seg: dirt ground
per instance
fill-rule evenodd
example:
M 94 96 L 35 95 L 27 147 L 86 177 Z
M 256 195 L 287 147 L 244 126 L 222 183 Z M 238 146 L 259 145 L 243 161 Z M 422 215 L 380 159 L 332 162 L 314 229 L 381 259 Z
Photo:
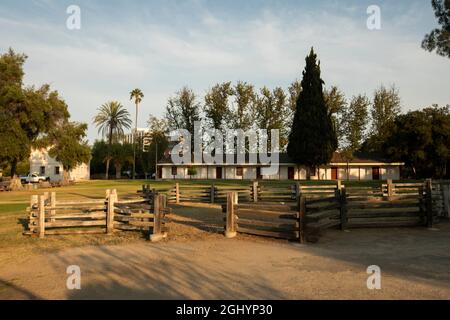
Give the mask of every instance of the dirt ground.
M 221 234 L 222 216 L 220 207 L 207 205 L 174 206 L 174 214 L 170 215 L 169 237 L 165 242 L 153 243 L 141 240 L 118 245 L 89 246 L 63 249 L 53 252 L 30 255 L 17 261 L 0 266 L 0 299 L 450 299 L 450 226 L 448 222 L 439 224 L 436 229 L 415 228 L 393 229 L 363 229 L 346 232 L 331 229 L 323 235 L 318 243 L 305 245 L 278 240 L 241 235 L 233 239 L 227 239 Z M 66 286 L 67 277 L 66 268 L 71 265 L 78 265 L 81 269 L 81 290 L 68 290 Z M 381 269 L 381 290 L 368 290 L 366 284 L 368 276 L 366 270 L 369 265 L 378 265 Z

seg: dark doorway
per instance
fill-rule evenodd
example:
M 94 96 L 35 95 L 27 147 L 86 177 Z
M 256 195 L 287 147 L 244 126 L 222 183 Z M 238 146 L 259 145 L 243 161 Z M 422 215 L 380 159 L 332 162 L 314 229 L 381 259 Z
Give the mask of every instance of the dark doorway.
M 216 167 L 216 179 L 222 179 L 222 167 Z
M 288 167 L 288 179 L 291 180 L 295 179 L 295 168 L 293 167 Z
M 262 179 L 261 170 L 261 168 L 259 167 L 256 168 L 256 173 L 257 179 Z
M 378 167 L 373 167 L 372 170 L 372 179 L 375 180 L 380 180 L 380 168 Z
M 338 168 L 336 167 L 332 167 L 331 170 L 331 179 L 334 180 L 338 180 Z

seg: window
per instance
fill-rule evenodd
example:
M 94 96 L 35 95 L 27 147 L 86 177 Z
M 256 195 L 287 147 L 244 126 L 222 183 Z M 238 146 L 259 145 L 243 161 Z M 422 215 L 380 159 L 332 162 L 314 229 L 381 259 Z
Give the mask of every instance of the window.
M 40 169 L 40 175 L 45 175 L 45 166 L 41 166 Z
M 243 175 L 243 167 L 237 167 L 236 170 L 236 176 L 242 177 Z
M 171 171 L 172 171 L 172 175 L 176 176 L 177 174 L 177 167 L 176 166 L 172 166 Z
M 60 168 L 61 167 L 57 166 L 55 168 L 55 175 L 59 175 L 60 173 Z

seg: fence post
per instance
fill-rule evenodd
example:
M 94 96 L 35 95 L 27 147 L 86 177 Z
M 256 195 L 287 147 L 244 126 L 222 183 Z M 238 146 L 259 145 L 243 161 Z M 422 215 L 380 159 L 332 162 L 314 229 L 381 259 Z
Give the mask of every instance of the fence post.
M 215 186 L 213 183 L 210 188 L 210 203 L 214 204 L 212 203 L 214 203 L 215 195 Z
M 347 214 L 347 202 L 346 189 L 344 185 L 339 191 L 340 214 L 340 226 L 341 230 L 345 230 L 347 227 L 347 221 L 348 223 Z
M 55 192 L 51 192 L 50 197 L 50 205 L 52 209 L 51 208 L 50 214 L 51 218 L 50 221 L 53 222 L 56 220 L 53 218 L 56 214 L 56 209 L 54 209 L 56 206 L 56 194 Z
M 296 199 L 299 199 L 299 197 L 301 193 L 301 184 L 298 182 L 296 182 L 295 189 L 296 187 L 295 193 L 296 191 Z
M 426 206 L 427 222 L 427 226 L 428 228 L 432 228 L 433 224 L 433 220 L 432 203 L 432 181 L 431 179 L 427 179 L 426 182 L 426 195 L 425 193 L 426 199 Z
M 225 234 L 226 238 L 232 238 L 236 236 L 237 234 L 236 229 L 234 209 L 235 209 L 234 205 L 235 201 L 234 199 L 235 195 L 233 192 L 228 192 L 227 195 L 226 216 L 226 227 Z
M 300 193 L 298 200 L 298 218 L 299 236 L 299 240 L 302 244 L 306 243 L 306 198 L 301 194 Z
M 450 185 L 446 185 L 442 184 L 443 193 L 444 209 L 444 214 L 446 217 L 450 217 Z
M 39 238 L 44 238 L 45 236 L 45 198 L 44 196 L 40 196 L 39 199 L 39 221 L 38 219 Z
M 106 231 L 108 235 L 109 235 L 113 234 L 114 230 L 114 211 L 115 203 L 117 195 L 115 189 L 111 190 L 113 191 L 107 192 L 108 196 L 107 201 L 107 205 L 106 226 Z
M 257 181 L 253 181 L 252 190 L 253 188 L 253 202 L 258 202 L 258 183 Z
M 39 195 L 32 195 L 30 198 L 30 210 L 31 210 L 36 207 L 37 209 L 39 201 L 38 196 Z
M 392 196 L 393 198 L 394 192 L 394 186 L 392 182 L 392 179 L 388 179 L 387 182 L 387 190 L 388 200 L 391 200 Z
M 162 213 L 163 215 L 162 208 L 161 208 L 164 201 L 163 196 L 159 194 L 155 194 L 154 197 L 154 209 L 153 216 L 154 214 L 153 223 L 153 230 L 151 235 L 150 236 L 150 241 L 152 242 L 156 242 L 162 240 L 166 235 L 166 234 L 162 232 Z
M 179 184 L 180 183 L 176 183 L 175 186 L 175 201 L 176 199 L 175 203 L 178 204 L 179 204 L 180 200 Z

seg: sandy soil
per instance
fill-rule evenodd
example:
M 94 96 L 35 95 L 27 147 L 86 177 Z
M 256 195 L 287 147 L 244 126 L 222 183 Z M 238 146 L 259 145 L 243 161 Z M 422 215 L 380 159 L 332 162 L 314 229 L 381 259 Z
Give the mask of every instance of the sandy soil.
M 450 299 L 450 223 L 441 223 L 435 231 L 422 228 L 368 230 L 364 229 L 347 232 L 332 230 L 325 233 L 318 243 L 305 245 L 241 235 L 234 239 L 226 239 L 220 234 L 222 216 L 219 208 L 206 205 L 198 205 L 189 207 L 176 207 L 171 219 L 169 240 L 159 243 L 153 243 L 141 241 L 123 245 L 72 248 L 44 255 L 33 255 L 21 263 L 0 266 L 0 299 L 408 299 Z M 368 290 L 366 284 L 367 276 L 366 269 L 370 264 L 382 267 L 382 290 Z M 68 265 L 78 265 L 81 269 L 81 290 L 67 290 L 66 285 Z

